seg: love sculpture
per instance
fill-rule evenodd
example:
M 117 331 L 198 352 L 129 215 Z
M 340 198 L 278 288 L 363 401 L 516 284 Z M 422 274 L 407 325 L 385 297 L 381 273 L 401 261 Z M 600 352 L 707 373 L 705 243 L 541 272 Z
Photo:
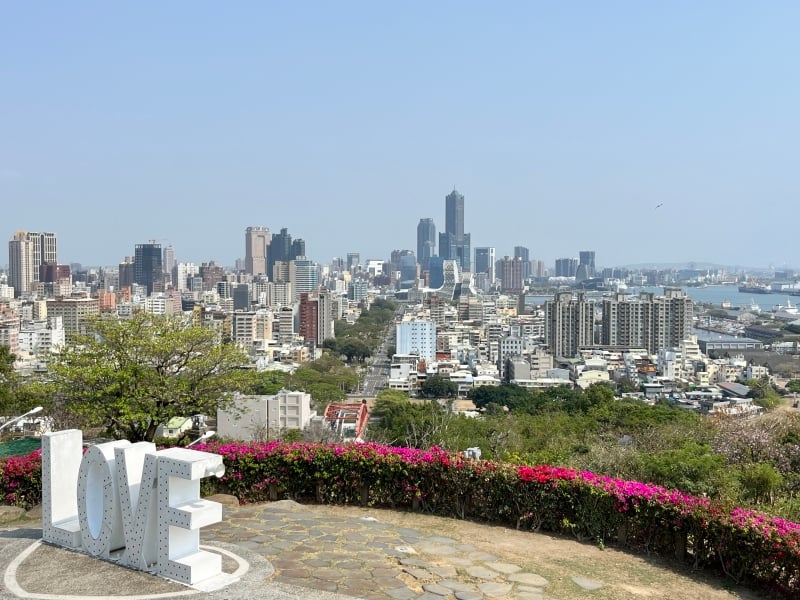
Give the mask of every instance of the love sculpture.
M 190 586 L 221 574 L 221 555 L 199 549 L 199 528 L 222 521 L 222 507 L 219 503 L 200 499 L 200 480 L 209 476 L 221 477 L 225 471 L 220 455 L 183 448 L 174 448 L 157 451 L 154 444 L 147 442 L 133 443 L 123 440 L 93 445 L 83 452 L 81 430 L 66 430 L 43 435 L 42 441 L 42 476 L 43 540 L 52 544 L 84 551 L 95 557 L 115 560 L 128 567 L 152 572 Z

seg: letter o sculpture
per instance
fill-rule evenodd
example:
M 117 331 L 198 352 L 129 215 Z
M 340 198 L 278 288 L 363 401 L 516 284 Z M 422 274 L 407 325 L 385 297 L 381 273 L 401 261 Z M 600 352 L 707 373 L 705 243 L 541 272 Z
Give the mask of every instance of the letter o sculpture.
M 114 450 L 114 446 L 125 446 L 131 443 L 124 440 L 116 443 L 99 446 L 90 446 L 85 453 L 80 465 L 77 489 L 79 520 L 83 546 L 91 555 L 108 558 L 110 551 L 125 544 L 122 536 L 121 515 L 119 508 Z

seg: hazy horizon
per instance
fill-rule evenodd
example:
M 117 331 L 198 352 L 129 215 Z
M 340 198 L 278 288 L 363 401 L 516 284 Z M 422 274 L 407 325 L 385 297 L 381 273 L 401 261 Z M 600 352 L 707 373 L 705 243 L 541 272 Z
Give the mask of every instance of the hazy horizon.
M 134 245 L 152 240 L 174 246 L 178 261 L 232 263 L 244 255 L 245 227 L 283 228 L 306 241 L 307 255 L 320 263 L 356 251 L 364 258 L 387 258 L 392 249 L 415 249 L 418 219 L 430 216 L 444 230 L 444 198 L 455 186 L 465 197 L 465 226 L 474 247 L 495 246 L 498 259 L 520 244 L 545 263 L 594 249 L 598 267 L 647 262 L 700 262 L 757 267 L 800 265 L 781 224 L 794 213 L 800 172 L 794 164 L 800 131 L 800 84 L 794 74 L 800 50 L 795 28 L 800 12 L 798 3 L 677 2 L 661 5 L 627 2 L 553 4 L 516 2 L 487 5 L 446 2 L 300 4 L 176 2 L 111 5 L 98 2 L 37 5 L 6 3 L 0 11 L 0 198 L 6 242 L 17 229 L 57 232 L 60 261 L 110 266 L 133 254 Z

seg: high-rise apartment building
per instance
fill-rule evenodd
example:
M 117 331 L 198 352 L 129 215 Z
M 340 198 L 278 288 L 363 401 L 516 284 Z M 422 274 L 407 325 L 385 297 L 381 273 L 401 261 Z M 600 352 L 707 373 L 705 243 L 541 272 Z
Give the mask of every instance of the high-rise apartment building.
M 431 256 L 434 256 L 436 252 L 436 227 L 432 218 L 421 218 L 417 228 L 417 252 L 416 256 L 423 271 L 428 269 Z
M 522 274 L 523 280 L 527 280 L 530 276 L 530 252 L 527 247 L 519 246 L 514 246 L 514 258 L 521 258 L 522 262 Z
M 461 271 L 471 271 L 471 257 L 470 234 L 464 232 L 464 196 L 454 189 L 446 198 L 445 232 L 439 234 L 439 255 L 446 260 L 455 260 Z
M 14 289 L 17 297 L 34 290 L 34 285 L 40 281 L 40 268 L 43 263 L 57 263 L 57 242 L 55 233 L 45 233 L 17 231 L 9 242 L 9 283 Z
M 607 346 L 642 348 L 655 355 L 659 350 L 677 347 L 691 336 L 693 323 L 693 302 L 681 288 L 665 288 L 663 297 L 650 293 L 641 293 L 638 298 L 630 298 L 623 294 L 617 294 L 615 298 L 603 300 L 603 309 L 601 343 Z
M 554 357 L 571 358 L 577 356 L 581 347 L 594 345 L 594 309 L 595 303 L 587 301 L 583 293 L 578 293 L 576 297 L 570 292 L 558 292 L 553 299 L 545 302 L 545 342 Z
M 518 256 L 514 257 L 505 256 L 502 261 L 502 270 L 501 287 L 502 291 L 517 294 L 522 293 L 524 286 L 524 262 L 522 258 Z
M 396 325 L 396 350 L 397 354 L 417 354 L 421 360 L 432 361 L 436 360 L 436 322 L 429 320 L 418 319 L 414 320 L 402 321 Z
M 326 339 L 335 338 L 333 322 L 333 296 L 329 290 L 320 289 L 314 292 L 300 294 L 299 319 L 299 332 L 306 342 L 311 342 L 319 347 Z
M 171 244 L 166 246 L 163 250 L 162 264 L 163 272 L 165 275 L 168 282 L 174 285 L 175 282 L 172 280 L 173 270 L 176 264 L 175 253 L 174 247 Z
M 141 285 L 146 287 L 148 296 L 154 292 L 163 291 L 163 277 L 162 254 L 161 244 L 152 241 L 145 244 L 138 244 L 135 246 L 134 265 L 134 283 Z
M 560 258 L 555 260 L 555 277 L 575 277 L 577 272 L 578 264 L 578 259 L 574 258 Z
M 266 227 L 247 227 L 245 233 L 245 271 L 251 275 L 256 276 L 261 275 L 268 276 L 267 265 L 268 248 L 271 240 L 270 235 L 270 230 Z

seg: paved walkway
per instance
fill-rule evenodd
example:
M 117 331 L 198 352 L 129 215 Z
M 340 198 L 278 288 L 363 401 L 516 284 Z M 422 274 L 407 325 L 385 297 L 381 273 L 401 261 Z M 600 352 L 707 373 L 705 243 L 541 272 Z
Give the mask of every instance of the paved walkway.
M 244 506 L 226 505 L 223 523 L 202 529 L 201 543 L 223 555 L 223 572 L 237 575 L 239 582 L 216 591 L 198 592 L 176 583 L 61 548 L 40 544 L 41 530 L 37 520 L 21 521 L 0 532 L 0 569 L 3 574 L 0 598 L 38 598 L 44 600 L 74 600 L 78 598 L 148 600 L 171 597 L 241 600 L 257 597 L 278 600 L 346 600 L 353 597 L 368 600 L 542 600 L 548 598 L 547 579 L 454 538 L 431 534 L 419 529 L 383 523 L 373 517 L 337 516 L 286 500 L 277 502 Z M 602 586 L 597 582 L 575 579 L 575 589 L 586 594 Z
M 539 600 L 547 598 L 547 579 L 456 539 L 383 523 L 371 517 L 356 518 L 325 515 L 290 501 L 233 508 L 234 518 L 203 531 L 204 540 L 226 542 L 259 553 L 275 567 L 275 581 L 373 600 L 479 600 L 510 597 L 519 600 Z M 588 592 L 603 587 L 599 582 L 576 579 L 576 591 Z

